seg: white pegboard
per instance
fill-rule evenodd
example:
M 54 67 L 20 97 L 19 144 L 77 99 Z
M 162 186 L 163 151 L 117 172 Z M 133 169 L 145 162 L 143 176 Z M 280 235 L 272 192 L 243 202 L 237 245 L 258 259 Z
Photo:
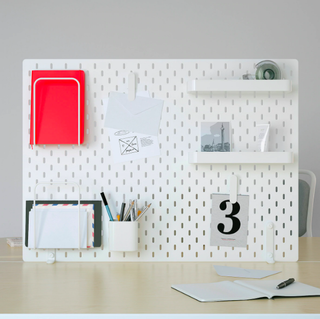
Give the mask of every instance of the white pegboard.
M 33 191 L 35 184 L 41 181 L 74 181 L 80 183 L 82 200 L 100 200 L 100 191 L 106 192 L 112 212 L 120 210 L 122 201 L 137 198 L 140 206 L 152 202 L 152 208 L 139 223 L 139 251 L 131 253 L 108 252 L 106 217 L 103 223 L 104 234 L 102 247 L 88 250 L 57 250 L 57 261 L 263 261 L 264 226 L 267 219 L 275 224 L 275 261 L 294 261 L 298 259 L 298 62 L 294 60 L 274 60 L 281 68 L 286 79 L 292 80 L 293 90 L 286 93 L 264 92 L 204 93 L 188 94 L 186 90 L 187 81 L 195 79 L 240 79 L 244 73 L 253 73 L 254 65 L 263 59 L 252 60 L 25 60 L 23 67 L 23 224 L 25 221 L 25 201 L 33 199 Z M 86 73 L 85 140 L 82 145 L 40 145 L 33 148 L 29 147 L 31 84 L 31 69 L 83 69 Z M 136 73 L 140 88 L 148 90 L 151 96 L 165 101 L 159 133 L 161 156 L 149 158 L 118 164 L 113 164 L 107 130 L 104 126 L 104 108 L 101 101 L 112 91 L 126 92 L 129 71 Z M 200 150 L 200 125 L 202 121 L 230 121 L 232 128 L 232 151 L 252 151 L 255 143 L 255 124 L 270 122 L 271 126 L 270 143 L 270 151 L 288 151 L 294 153 L 295 160 L 293 164 L 282 165 L 278 164 L 238 164 L 218 165 L 188 163 L 188 153 Z M 248 244 L 246 248 L 210 247 L 211 193 L 228 193 L 228 181 L 231 174 L 236 174 L 239 179 L 239 194 L 250 195 L 250 205 L 248 233 Z M 76 199 L 75 189 L 63 188 L 55 190 L 44 188 L 38 191 L 38 199 Z M 46 261 L 47 251 L 30 249 L 23 247 L 23 256 L 26 261 Z

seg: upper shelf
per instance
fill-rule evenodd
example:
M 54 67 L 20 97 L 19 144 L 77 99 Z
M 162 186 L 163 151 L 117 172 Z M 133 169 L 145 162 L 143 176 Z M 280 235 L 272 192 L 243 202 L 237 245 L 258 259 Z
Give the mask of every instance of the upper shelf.
M 189 155 L 189 163 L 198 164 L 289 164 L 294 162 L 294 156 L 292 152 L 190 152 Z
M 211 92 L 218 91 L 216 92 L 235 91 L 241 91 L 260 92 L 264 91 L 291 92 L 292 90 L 292 84 L 291 80 L 192 80 L 187 82 L 187 91 L 192 93 L 193 92 Z

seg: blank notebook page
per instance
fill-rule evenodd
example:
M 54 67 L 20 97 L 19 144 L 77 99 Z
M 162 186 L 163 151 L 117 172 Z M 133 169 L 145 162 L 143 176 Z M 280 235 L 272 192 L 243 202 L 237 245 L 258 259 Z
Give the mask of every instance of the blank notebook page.
M 320 295 L 320 289 L 315 287 L 298 282 L 295 282 L 282 289 L 277 289 L 276 286 L 287 279 L 279 280 L 263 280 L 259 281 L 241 280 L 235 282 L 249 288 L 258 290 L 262 292 L 267 296 L 271 298 L 274 296 L 292 297 L 297 296 L 313 296 Z

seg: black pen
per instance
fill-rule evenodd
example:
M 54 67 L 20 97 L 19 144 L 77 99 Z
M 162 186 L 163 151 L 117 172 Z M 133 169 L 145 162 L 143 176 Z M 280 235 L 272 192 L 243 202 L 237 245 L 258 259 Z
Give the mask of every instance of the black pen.
M 120 221 L 123 221 L 123 217 L 126 204 L 127 203 L 122 203 L 120 214 Z
M 281 289 L 293 283 L 295 280 L 294 278 L 289 278 L 289 279 L 285 281 L 280 283 L 276 288 L 279 289 Z
M 104 203 L 105 206 L 108 214 L 109 216 L 110 221 L 113 221 L 113 218 L 109 207 L 108 204 L 107 200 L 105 196 L 104 192 L 101 192 L 100 194 Z

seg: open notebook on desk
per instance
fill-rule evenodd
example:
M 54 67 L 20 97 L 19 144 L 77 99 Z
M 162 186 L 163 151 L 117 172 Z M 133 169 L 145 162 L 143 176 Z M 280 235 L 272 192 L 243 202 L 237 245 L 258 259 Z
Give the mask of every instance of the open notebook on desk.
M 33 201 L 26 201 L 25 246 L 29 248 L 57 248 L 64 249 L 81 248 L 92 248 L 101 246 L 101 201 L 81 201 L 80 206 L 80 216 L 77 202 L 71 201 L 37 201 L 35 210 L 33 206 Z
M 320 296 L 320 289 L 315 287 L 298 282 L 296 282 L 282 289 L 277 289 L 276 286 L 284 280 L 237 280 L 233 282 L 229 281 L 224 281 L 212 283 L 192 284 L 184 284 L 172 285 L 172 288 L 197 300 L 202 302 L 225 301 L 254 300 L 253 299 L 280 297 L 290 297 L 313 296 Z

